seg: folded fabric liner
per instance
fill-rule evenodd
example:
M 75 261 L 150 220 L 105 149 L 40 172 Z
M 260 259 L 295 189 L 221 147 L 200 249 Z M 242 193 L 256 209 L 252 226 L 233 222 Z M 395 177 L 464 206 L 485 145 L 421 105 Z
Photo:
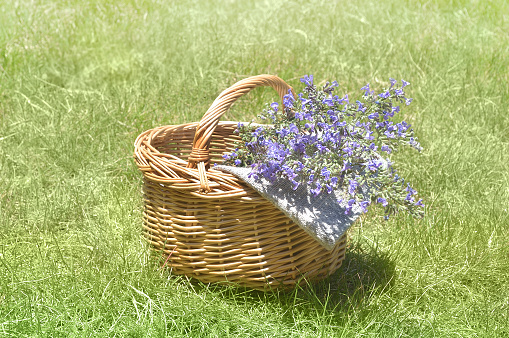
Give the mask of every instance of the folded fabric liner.
M 222 165 L 216 165 L 214 169 L 230 173 L 241 179 L 264 197 L 271 202 L 312 237 L 317 240 L 319 244 L 329 251 L 333 249 L 342 236 L 350 227 L 362 212 L 359 207 L 354 206 L 349 215 L 345 214 L 346 208 L 346 200 L 341 204 L 337 203 L 340 196 L 338 192 L 329 193 L 323 193 L 317 196 L 313 196 L 306 185 L 301 185 L 294 191 L 291 182 L 283 178 L 279 178 L 273 183 L 262 177 L 257 179 L 248 176 L 251 172 L 251 168 L 237 167 Z

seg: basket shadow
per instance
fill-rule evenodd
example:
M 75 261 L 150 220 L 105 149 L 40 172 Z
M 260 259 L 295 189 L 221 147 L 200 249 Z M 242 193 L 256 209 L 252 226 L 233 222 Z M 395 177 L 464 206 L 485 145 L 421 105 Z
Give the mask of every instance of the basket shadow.
M 395 264 L 387 254 L 379 251 L 376 247 L 366 248 L 358 244 L 351 243 L 347 249 L 345 258 L 341 267 L 326 279 L 319 281 L 307 281 L 292 289 L 278 289 L 262 291 L 230 284 L 216 283 L 206 284 L 192 278 L 187 279 L 194 289 L 199 292 L 211 292 L 219 294 L 227 299 L 236 300 L 240 298 L 256 308 L 261 302 L 275 302 L 288 313 L 288 320 L 292 321 L 292 312 L 301 306 L 303 311 L 314 309 L 318 311 L 344 312 L 352 310 L 358 311 L 363 309 L 369 304 L 371 299 L 389 291 L 392 287 L 395 270 Z
M 300 297 L 308 300 L 319 308 L 323 309 L 324 304 L 327 304 L 327 308 L 337 310 L 362 309 L 364 305 L 369 304 L 370 299 L 390 290 L 394 282 L 395 264 L 391 259 L 387 253 L 380 252 L 376 247 L 370 248 L 364 248 L 359 245 L 351 244 L 347 251 L 342 265 L 337 271 L 327 278 L 321 281 L 316 282 L 295 290 Z

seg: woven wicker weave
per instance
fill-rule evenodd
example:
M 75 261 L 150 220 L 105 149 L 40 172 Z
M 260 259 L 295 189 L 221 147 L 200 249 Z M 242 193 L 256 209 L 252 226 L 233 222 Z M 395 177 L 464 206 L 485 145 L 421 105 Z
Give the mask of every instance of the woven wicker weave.
M 235 141 L 239 139 L 234 132 L 238 123 L 230 122 L 219 122 L 220 118 L 238 98 L 257 86 L 272 86 L 283 98 L 291 87 L 278 77 L 269 75 L 259 75 L 242 80 L 220 94 L 199 123 L 164 126 L 143 132 L 135 141 L 135 156 L 136 162 L 144 177 L 144 235 L 154 250 L 161 252 L 164 256 L 165 265 L 171 268 L 173 274 L 183 274 L 207 282 L 229 282 L 258 289 L 281 287 L 290 287 L 305 280 L 325 278 L 339 268 L 344 258 L 346 242 L 346 233 L 332 251 L 327 251 L 282 212 L 255 191 L 233 175 L 212 169 L 211 164 L 222 162 L 222 154 L 233 149 Z

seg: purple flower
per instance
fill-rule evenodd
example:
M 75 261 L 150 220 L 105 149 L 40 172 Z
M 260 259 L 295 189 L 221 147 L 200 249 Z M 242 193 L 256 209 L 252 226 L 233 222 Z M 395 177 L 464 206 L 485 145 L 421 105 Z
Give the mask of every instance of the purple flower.
M 390 131 L 385 131 L 384 134 L 389 138 L 395 138 L 395 137 L 394 133 L 388 132 Z
M 292 179 L 297 176 L 294 172 L 294 170 L 288 166 L 286 165 L 282 165 L 282 170 L 287 177 L 291 179 Z
M 259 127 L 257 128 L 256 128 L 252 135 L 256 137 L 261 136 L 259 135 L 263 135 L 264 129 L 265 128 Z
M 329 180 L 331 172 L 325 167 L 321 169 L 321 175 L 327 180 Z
M 355 194 L 355 192 L 358 186 L 358 182 L 354 179 L 350 180 L 349 181 L 349 186 L 348 190 L 350 194 L 350 195 L 354 196 Z
M 329 150 L 327 147 L 322 145 L 323 144 L 318 143 L 317 145 L 316 143 L 316 148 L 318 149 L 320 154 L 330 151 Z
M 311 102 L 312 104 L 312 100 L 310 99 L 305 98 L 303 93 L 300 93 L 298 96 L 299 100 L 300 100 L 302 105 L 302 109 L 306 109 L 306 105 L 310 104 Z
M 332 97 L 327 98 L 323 99 L 322 103 L 327 105 L 331 107 L 335 105 L 334 104 Z
M 294 106 L 295 99 L 290 89 L 289 88 L 289 93 L 284 96 L 283 99 L 283 103 L 286 108 L 293 108 Z
M 296 170 L 298 172 L 299 172 L 304 168 L 304 164 L 303 163 L 299 161 L 295 161 L 294 164 L 296 167 L 295 171 Z
M 270 105 L 274 111 L 277 112 L 278 110 L 279 104 L 276 102 L 274 102 Z
M 289 134 L 289 130 L 288 129 L 283 127 L 279 132 L 279 133 L 283 139 L 285 137 Z
M 347 93 L 342 100 L 342 102 L 349 104 L 349 100 L 348 95 Z
M 236 159 L 234 162 L 236 166 L 237 166 L 241 165 L 242 161 L 240 159 Z
M 405 200 L 410 202 L 413 203 L 414 201 L 413 195 L 417 194 L 417 191 L 415 190 L 407 183 L 407 187 L 405 189 L 408 193 Z
M 356 102 L 358 106 L 357 111 L 360 111 L 364 113 L 367 109 L 367 107 L 366 107 L 362 104 L 363 103 L 357 100 Z
M 379 118 L 379 114 L 376 112 L 374 113 L 373 113 L 369 115 L 368 116 L 369 119 L 377 119 Z
M 389 88 L 392 88 L 397 82 L 395 79 L 391 78 L 390 79 L 391 87 Z
M 308 86 L 312 86 L 313 84 L 313 75 L 305 75 L 304 77 L 300 79 L 301 82 L 306 84 Z
M 389 146 L 387 145 L 382 145 L 381 147 L 381 151 L 387 152 L 389 155 L 391 152 L 391 150 Z
M 410 139 L 408 143 L 409 143 L 409 145 L 413 147 L 419 151 L 423 150 L 422 149 L 420 145 L 415 139 L 414 137 L 410 137 Z
M 327 113 L 328 114 L 330 119 L 333 124 L 337 121 L 338 121 L 338 118 L 336 112 L 333 110 L 328 110 Z
M 341 170 L 342 172 L 347 170 L 352 169 L 351 163 L 347 162 L 344 162 L 343 168 Z
M 305 151 L 305 145 L 304 143 L 297 140 L 291 140 L 290 143 L 290 145 L 294 151 L 298 154 L 304 153 Z M 300 163 L 299 161 L 298 163 Z
M 350 214 L 351 211 L 353 206 L 355 203 L 355 199 L 350 199 L 348 202 L 348 203 L 345 209 L 345 214 Z
M 364 96 L 367 96 L 370 92 L 370 87 L 369 83 L 367 84 L 363 87 L 360 89 L 365 91 Z
M 379 94 L 378 96 L 381 98 L 386 99 L 390 97 L 390 94 L 388 90 L 387 92 Z
M 404 132 L 408 130 L 408 129 L 412 126 L 408 124 L 404 121 L 401 122 L 396 125 L 399 131 Z
M 382 161 L 374 159 L 367 163 L 367 166 L 370 171 L 375 171 L 382 166 Z
M 387 200 L 384 198 L 380 197 L 377 199 L 377 203 L 381 203 L 383 206 L 387 206 L 388 204 Z
M 311 185 L 313 183 L 314 179 L 314 174 L 311 174 L 309 177 L 309 179 L 307 183 L 309 184 L 307 185 Z
M 417 194 L 417 191 L 415 190 L 407 183 L 407 187 L 404 189 L 412 195 L 415 194 Z
M 404 80 L 402 80 L 402 88 L 407 87 L 405 86 L 410 85 L 410 83 Z
M 331 93 L 335 88 L 339 86 L 338 82 L 337 81 L 333 81 L 330 85 L 327 86 L 329 87 L 324 88 L 324 92 L 329 93 Z
M 366 213 L 368 211 L 367 207 L 369 206 L 370 202 L 368 201 L 362 201 L 359 203 L 363 213 Z
M 320 183 L 316 182 L 316 185 L 315 189 L 311 189 L 310 191 L 314 196 L 318 196 L 320 193 L 322 189 L 322 185 Z
M 258 164 L 254 163 L 250 165 L 252 170 L 248 175 L 249 178 L 253 177 L 255 180 L 259 179 L 259 177 L 258 173 L 261 165 L 256 165 Z

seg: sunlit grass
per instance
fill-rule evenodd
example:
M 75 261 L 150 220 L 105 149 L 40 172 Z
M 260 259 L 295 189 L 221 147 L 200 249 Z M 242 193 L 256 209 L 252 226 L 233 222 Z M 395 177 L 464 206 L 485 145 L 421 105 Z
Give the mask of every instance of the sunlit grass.
M 509 7 L 505 1 L 359 1 L 355 2 L 217 1 L 97 1 L 75 2 L 7 0 L 0 3 L 0 267 L 0 336 L 245 336 L 323 337 L 378 336 L 504 337 L 509 335 L 509 169 L 509 114 Z M 277 74 L 300 90 L 299 77 L 312 73 L 318 81 L 339 80 L 341 93 L 358 91 L 367 81 L 381 89 L 391 76 L 411 82 L 408 92 L 414 99 L 404 118 L 412 123 L 425 150 L 421 155 L 408 150 L 395 156 L 396 166 L 421 194 L 427 205 L 427 217 L 419 222 L 403 214 L 384 223 L 381 210 L 372 210 L 351 228 L 349 246 L 343 267 L 326 281 L 287 293 L 267 293 L 214 285 L 205 285 L 160 271 L 141 238 L 141 177 L 132 161 L 133 141 L 141 131 L 165 124 L 176 124 L 199 120 L 219 92 L 241 78 L 262 73 Z M 259 89 L 239 101 L 224 119 L 249 121 L 276 97 L 270 89 Z

